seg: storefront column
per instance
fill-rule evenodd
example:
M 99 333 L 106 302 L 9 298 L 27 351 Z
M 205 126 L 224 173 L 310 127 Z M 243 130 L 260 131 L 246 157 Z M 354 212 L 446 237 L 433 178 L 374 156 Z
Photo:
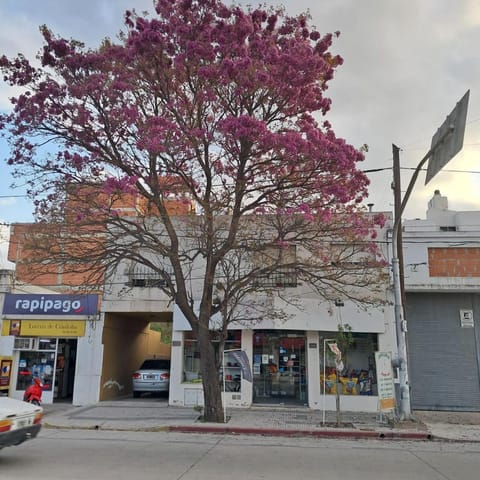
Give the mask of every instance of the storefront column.
M 253 367 L 253 330 L 247 329 L 249 330 L 242 330 L 241 348 L 244 350 L 249 360 L 251 370 Z M 253 402 L 253 384 L 249 382 L 242 379 L 241 392 L 242 398 L 241 402 L 243 406 L 251 406 Z M 253 371 L 252 374 L 253 377 Z
M 318 409 L 322 408 L 320 392 L 320 370 L 319 347 L 319 338 L 318 331 L 306 331 L 306 338 L 307 361 L 308 369 L 308 404 L 311 409 Z
M 86 405 L 98 402 L 100 397 L 100 384 L 102 373 L 103 351 L 102 337 L 104 322 L 104 317 L 102 313 L 100 320 L 92 320 L 86 322 L 86 329 L 85 336 L 78 338 L 75 377 L 72 404 L 78 406 Z

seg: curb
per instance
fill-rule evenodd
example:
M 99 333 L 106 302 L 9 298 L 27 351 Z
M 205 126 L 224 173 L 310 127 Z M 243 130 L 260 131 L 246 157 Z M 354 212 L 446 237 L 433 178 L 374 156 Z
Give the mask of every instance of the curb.
M 407 440 L 430 441 L 435 439 L 429 432 L 379 432 L 373 431 L 341 430 L 337 431 L 329 430 L 300 430 L 294 429 L 288 430 L 245 427 L 207 426 L 171 426 L 166 429 L 171 432 L 188 433 L 210 433 L 214 434 L 249 435 L 293 437 L 328 438 L 359 439 L 398 440 Z

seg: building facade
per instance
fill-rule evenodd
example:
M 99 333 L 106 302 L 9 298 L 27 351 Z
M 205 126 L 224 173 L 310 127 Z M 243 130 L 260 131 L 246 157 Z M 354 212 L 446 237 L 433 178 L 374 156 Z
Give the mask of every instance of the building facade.
M 436 191 L 429 203 L 426 218 L 405 221 L 403 233 L 404 270 L 406 297 L 406 311 L 412 409 L 480 411 L 480 215 L 479 211 L 459 212 L 448 209 L 448 198 Z
M 374 352 L 383 351 L 396 355 L 396 341 L 391 284 L 387 281 L 381 293 L 381 305 L 364 308 L 347 298 L 326 302 L 308 286 L 291 281 L 278 281 L 278 292 L 268 297 L 268 308 L 282 312 L 285 319 L 269 317 L 247 319 L 230 324 L 222 362 L 224 399 L 225 407 L 245 407 L 255 404 L 300 405 L 316 409 L 335 410 L 337 390 L 340 395 L 341 409 L 353 411 L 378 411 L 378 395 Z M 173 322 L 169 403 L 178 406 L 203 406 L 203 389 L 200 368 L 200 352 L 190 326 L 179 308 L 156 287 L 153 273 L 143 269 L 137 269 L 132 262 L 125 261 L 110 278 L 110 284 L 106 286 L 102 304 L 102 315 L 104 319 L 124 318 L 133 325 L 146 319 L 169 320 Z M 335 357 L 330 352 L 329 344 L 335 341 L 340 326 L 351 326 L 353 341 L 344 356 L 344 366 L 338 384 L 335 380 Z M 241 367 L 241 363 L 236 355 L 240 350 L 246 354 L 252 373 L 252 382 L 245 379 Z M 379 233 L 377 239 L 386 251 L 388 229 L 392 220 Z M 191 288 L 199 303 L 201 292 L 201 281 L 193 279 Z M 195 265 L 191 271 L 202 271 L 201 266 Z
M 307 285 L 281 278 L 275 285 L 276 290 L 265 299 L 266 307 L 282 313 L 282 318 L 271 317 L 246 319 L 230 325 L 223 360 L 222 377 L 225 407 L 243 407 L 256 404 L 301 405 L 316 409 L 336 410 L 336 393 L 339 393 L 341 410 L 358 411 L 377 411 L 379 406 L 375 361 L 376 351 L 388 352 L 395 356 L 396 344 L 391 282 L 387 281 L 381 290 L 378 305 L 365 307 L 345 297 L 326 302 Z M 179 308 L 159 289 L 155 273 L 126 259 L 108 278 L 102 290 L 98 316 L 85 322 L 85 333 L 76 336 L 75 384 L 73 390 L 73 404 L 81 405 L 131 394 L 131 374 L 145 358 L 154 356 L 171 357 L 171 371 L 169 401 L 171 405 L 194 406 L 203 404 L 203 388 L 199 369 L 200 353 L 190 327 Z M 337 383 L 335 377 L 335 357 L 329 346 L 337 337 L 339 326 L 352 328 L 352 342 L 343 354 L 343 368 Z M 15 356 L 14 378 L 23 362 L 20 358 L 19 338 L 11 335 L 11 317 L 4 311 L 2 350 Z M 150 322 L 172 322 L 173 328 L 171 351 L 152 338 Z M 378 231 L 377 240 L 382 247 L 388 264 L 388 231 L 392 223 L 390 218 L 386 225 Z M 239 350 L 245 353 L 251 369 L 252 383 L 243 377 L 239 360 L 235 355 Z M 191 287 L 195 300 L 199 301 L 201 284 L 193 279 Z M 18 241 L 10 260 L 21 259 Z M 20 396 L 22 389 L 14 388 L 14 395 Z M 191 270 L 202 271 L 201 266 L 195 265 Z

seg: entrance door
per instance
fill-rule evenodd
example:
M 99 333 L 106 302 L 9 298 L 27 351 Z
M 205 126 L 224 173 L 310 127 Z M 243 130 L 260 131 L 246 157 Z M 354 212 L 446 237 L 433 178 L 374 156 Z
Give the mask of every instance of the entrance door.
M 253 337 L 253 387 L 254 395 L 253 402 L 258 403 L 299 404 L 308 404 L 305 348 L 306 339 L 304 331 L 256 330 Z
M 71 399 L 73 396 L 73 389 L 75 376 L 75 372 L 77 348 L 77 339 L 59 339 L 56 362 L 55 379 L 55 387 L 54 396 L 55 400 L 62 400 Z

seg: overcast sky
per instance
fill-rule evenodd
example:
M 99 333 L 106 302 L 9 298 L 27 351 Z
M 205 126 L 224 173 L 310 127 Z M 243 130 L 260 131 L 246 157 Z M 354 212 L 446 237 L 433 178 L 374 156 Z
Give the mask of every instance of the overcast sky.
M 288 13 L 294 14 L 310 9 L 313 24 L 323 33 L 341 31 L 331 50 L 345 59 L 327 93 L 333 101 L 328 117 L 338 135 L 355 146 L 369 145 L 369 152 L 361 168 L 367 170 L 383 168 L 380 172 L 370 173 L 371 184 L 369 202 L 374 203 L 374 210 L 389 211 L 394 207 L 391 188 L 392 142 L 401 147 L 402 187 L 406 189 L 414 168 L 428 151 L 432 136 L 467 90 L 471 90 L 463 150 L 428 185 L 424 186 L 425 173 L 421 173 L 403 218 L 424 218 L 428 201 L 436 188 L 447 196 L 451 210 L 480 210 L 480 140 L 480 1 L 471 0 L 285 0 L 283 2 L 267 1 L 268 4 L 285 5 Z M 40 0 L 0 0 L 0 53 L 11 57 L 20 51 L 32 59 L 42 44 L 38 26 L 45 23 L 58 34 L 84 41 L 89 46 L 96 46 L 104 36 L 114 37 L 123 25 L 123 12 L 129 8 L 152 11 L 152 0 Z M 5 145 L 0 143 L 0 220 L 7 223 L 31 220 L 31 206 L 20 197 L 5 197 L 23 193 L 9 189 L 8 167 L 4 164 Z M 8 98 L 13 92 L 0 82 L 0 110 L 9 109 Z

